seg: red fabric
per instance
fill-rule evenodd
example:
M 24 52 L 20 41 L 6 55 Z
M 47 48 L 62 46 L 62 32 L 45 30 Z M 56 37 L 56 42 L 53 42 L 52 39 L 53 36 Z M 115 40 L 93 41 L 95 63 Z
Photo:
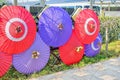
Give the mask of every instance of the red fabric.
M 88 44 L 94 41 L 96 38 L 99 32 L 100 28 L 100 23 L 98 17 L 94 11 L 90 9 L 85 9 L 81 11 L 76 17 L 75 22 L 75 26 L 74 24 L 75 28 L 75 31 L 77 36 L 82 43 L 87 44 Z M 92 18 L 96 21 L 97 27 L 96 25 L 96 30 L 94 34 L 92 35 L 90 35 L 86 34 L 84 26 L 86 21 L 88 18 Z M 89 32 L 93 32 L 95 29 L 90 27 L 92 26 L 91 25 L 95 26 L 95 22 L 91 21 L 89 21 L 87 25 L 87 27 Z
M 32 44 L 35 38 L 36 34 L 36 25 L 32 15 L 26 10 L 23 8 L 19 6 L 7 6 L 3 8 L 0 11 L 0 16 L 1 20 L 0 25 L 0 51 L 3 52 L 10 54 L 14 54 L 22 52 L 29 48 Z M 5 32 L 6 26 L 8 22 L 11 23 L 9 30 L 10 35 L 16 38 L 18 38 L 22 37 L 26 30 L 24 27 L 23 23 L 17 21 L 11 22 L 10 21 L 11 19 L 15 19 L 13 18 L 18 18 L 25 22 L 27 26 L 28 30 L 26 37 L 23 40 L 19 41 L 14 41 L 9 39 L 6 34 L 9 34 Z M 20 25 L 21 32 L 18 32 L 17 34 L 17 27 L 19 27 Z
M 77 63 L 82 59 L 84 52 L 84 46 L 77 38 L 74 31 L 73 32 L 71 36 L 71 37 L 67 43 L 59 48 L 60 57 L 64 64 L 65 63 L 67 65 L 69 65 Z M 82 49 L 78 52 L 76 51 L 77 47 L 80 47 L 81 45 Z
M 0 54 L 0 76 L 1 78 L 4 74 L 5 76 L 5 74 L 9 69 L 12 63 L 12 56 L 7 54 L 1 53 Z

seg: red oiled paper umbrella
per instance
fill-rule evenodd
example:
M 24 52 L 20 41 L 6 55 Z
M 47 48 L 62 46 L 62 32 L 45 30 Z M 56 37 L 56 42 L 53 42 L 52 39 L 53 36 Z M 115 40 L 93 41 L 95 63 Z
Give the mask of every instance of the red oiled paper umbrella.
M 5 74 L 9 69 L 12 63 L 12 56 L 7 54 L 3 53 L 0 52 L 0 76 L 1 78 L 4 74 L 5 76 Z
M 3 52 L 11 54 L 19 53 L 23 51 L 24 51 L 30 47 L 33 42 L 35 38 L 36 32 L 36 25 L 34 20 L 32 16 L 28 11 L 23 8 L 19 6 L 7 6 L 3 8 L 0 11 L 0 16 L 1 20 L 0 25 L 0 51 Z
M 82 43 L 87 44 L 88 44 L 94 41 L 96 38 L 99 32 L 100 28 L 100 23 L 97 15 L 93 10 L 89 9 L 85 9 L 81 11 L 80 12 L 76 17 L 75 22 L 75 31 L 77 36 Z
M 65 63 L 67 65 L 71 65 L 77 63 L 82 59 L 84 52 L 84 46 L 77 38 L 75 34 L 75 31 L 73 31 L 71 36 L 67 43 L 59 48 L 60 57 L 64 64 Z

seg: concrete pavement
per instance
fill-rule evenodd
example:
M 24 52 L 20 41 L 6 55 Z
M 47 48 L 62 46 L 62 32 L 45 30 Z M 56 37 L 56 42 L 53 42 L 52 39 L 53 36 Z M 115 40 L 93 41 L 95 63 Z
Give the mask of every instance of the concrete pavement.
M 56 73 L 48 75 L 47 75 L 33 79 L 29 79 L 32 80 L 120 80 L 120 57 L 118 58 L 116 58 L 108 60 L 104 62 L 101 62 L 86 66 L 86 67 L 81 68 L 77 68 L 64 71 L 63 71 Z

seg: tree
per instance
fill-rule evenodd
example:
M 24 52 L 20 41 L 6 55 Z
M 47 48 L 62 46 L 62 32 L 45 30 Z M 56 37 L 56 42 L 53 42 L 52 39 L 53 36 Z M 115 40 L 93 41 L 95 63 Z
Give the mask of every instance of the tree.
M 0 3 L 5 3 L 7 1 L 5 0 L 0 0 Z
M 14 5 L 17 5 L 17 0 L 14 0 Z
M 0 0 L 0 8 L 4 5 L 6 4 L 6 0 Z
M 100 17 L 101 25 L 101 32 L 103 36 L 103 38 L 106 44 L 106 51 L 108 51 L 108 43 L 110 42 L 118 39 L 118 35 L 120 31 L 120 21 L 119 17 L 108 17 L 102 16 Z

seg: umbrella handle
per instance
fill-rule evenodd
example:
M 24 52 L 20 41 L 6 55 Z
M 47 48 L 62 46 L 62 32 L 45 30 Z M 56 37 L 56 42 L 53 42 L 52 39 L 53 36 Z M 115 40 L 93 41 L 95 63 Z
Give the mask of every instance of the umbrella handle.
M 30 64 L 32 59 L 30 59 L 26 64 L 25 66 L 28 67 Z
M 84 49 L 82 48 L 84 47 L 80 46 L 76 48 L 76 52 L 80 52 L 80 50 Z

